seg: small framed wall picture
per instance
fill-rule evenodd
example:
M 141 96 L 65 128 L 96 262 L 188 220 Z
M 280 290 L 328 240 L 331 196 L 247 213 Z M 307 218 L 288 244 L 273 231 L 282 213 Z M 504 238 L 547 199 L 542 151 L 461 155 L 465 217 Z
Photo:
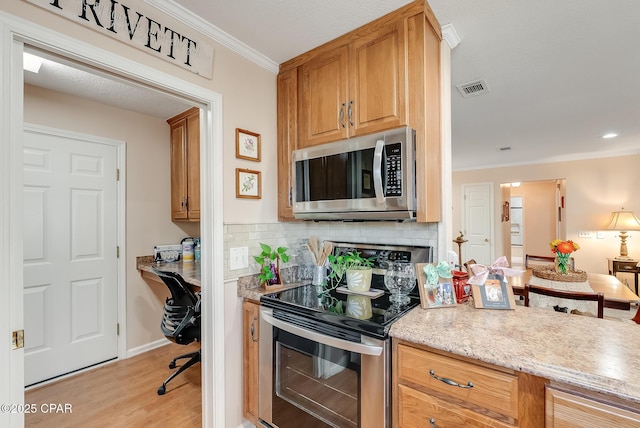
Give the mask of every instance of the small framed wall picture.
M 240 198 L 261 199 L 261 172 L 247 169 L 236 168 L 236 197 Z
M 236 158 L 260 162 L 261 158 L 261 135 L 244 129 L 236 128 Z

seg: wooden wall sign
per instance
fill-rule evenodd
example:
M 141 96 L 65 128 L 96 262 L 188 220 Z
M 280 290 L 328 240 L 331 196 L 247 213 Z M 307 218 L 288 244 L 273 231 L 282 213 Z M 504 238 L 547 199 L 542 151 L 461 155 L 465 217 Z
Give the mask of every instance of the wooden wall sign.
M 167 61 L 209 79 L 212 79 L 214 48 L 191 29 L 181 25 L 175 20 L 169 23 L 169 18 L 139 0 L 24 0 L 84 26 L 148 53 L 162 58 Z

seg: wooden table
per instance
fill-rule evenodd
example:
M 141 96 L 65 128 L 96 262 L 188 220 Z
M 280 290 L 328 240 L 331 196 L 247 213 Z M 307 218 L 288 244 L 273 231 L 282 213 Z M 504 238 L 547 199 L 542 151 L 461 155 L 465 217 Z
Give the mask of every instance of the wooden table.
M 640 303 L 640 298 L 631 290 L 614 276 L 610 275 L 593 273 L 587 273 L 587 280 L 594 292 L 603 292 L 605 300 L 605 307 L 615 309 L 630 310 L 630 303 Z M 531 269 L 527 269 L 522 276 L 516 277 L 507 277 L 508 282 L 513 288 L 515 295 L 522 295 L 524 288 L 524 284 L 528 283 L 531 276 Z

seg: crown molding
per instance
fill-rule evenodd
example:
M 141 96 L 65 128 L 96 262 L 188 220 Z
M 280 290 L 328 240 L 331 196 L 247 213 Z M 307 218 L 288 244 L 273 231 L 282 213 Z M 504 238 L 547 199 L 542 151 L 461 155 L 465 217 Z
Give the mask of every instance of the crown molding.
M 180 5 L 171 0 L 142 0 L 146 3 L 174 18 L 178 20 L 182 23 L 196 30 L 209 37 L 216 42 L 230 49 L 240 55 L 271 72 L 277 74 L 279 70 L 279 64 L 242 42 Z
M 454 27 L 452 23 L 449 23 L 442 26 L 441 30 L 443 38 L 447 43 L 451 47 L 449 48 L 453 49 L 458 46 L 461 41 L 461 39 Z

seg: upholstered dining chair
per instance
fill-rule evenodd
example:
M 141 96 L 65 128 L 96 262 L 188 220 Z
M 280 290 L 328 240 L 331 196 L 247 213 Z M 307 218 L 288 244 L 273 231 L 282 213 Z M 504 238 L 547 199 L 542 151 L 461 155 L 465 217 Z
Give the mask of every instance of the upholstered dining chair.
M 526 307 L 530 307 L 530 294 L 533 293 L 558 298 L 583 301 L 590 301 L 597 302 L 597 318 L 604 318 L 604 294 L 602 293 L 581 292 L 560 290 L 553 289 L 529 284 L 525 284 L 524 289 L 524 303 Z
M 187 345 L 195 341 L 200 343 L 201 337 L 201 308 L 200 292 L 194 293 L 189 286 L 179 274 L 172 272 L 165 272 L 154 269 L 154 272 L 165 284 L 169 288 L 171 295 L 165 302 L 163 316 L 161 323 L 161 330 L 168 339 L 178 344 Z M 174 369 L 178 360 L 188 358 L 187 362 L 169 376 L 157 390 L 158 395 L 163 395 L 166 391 L 166 387 L 169 382 L 185 370 L 201 360 L 201 351 L 199 350 L 175 357 L 169 364 L 169 369 Z

